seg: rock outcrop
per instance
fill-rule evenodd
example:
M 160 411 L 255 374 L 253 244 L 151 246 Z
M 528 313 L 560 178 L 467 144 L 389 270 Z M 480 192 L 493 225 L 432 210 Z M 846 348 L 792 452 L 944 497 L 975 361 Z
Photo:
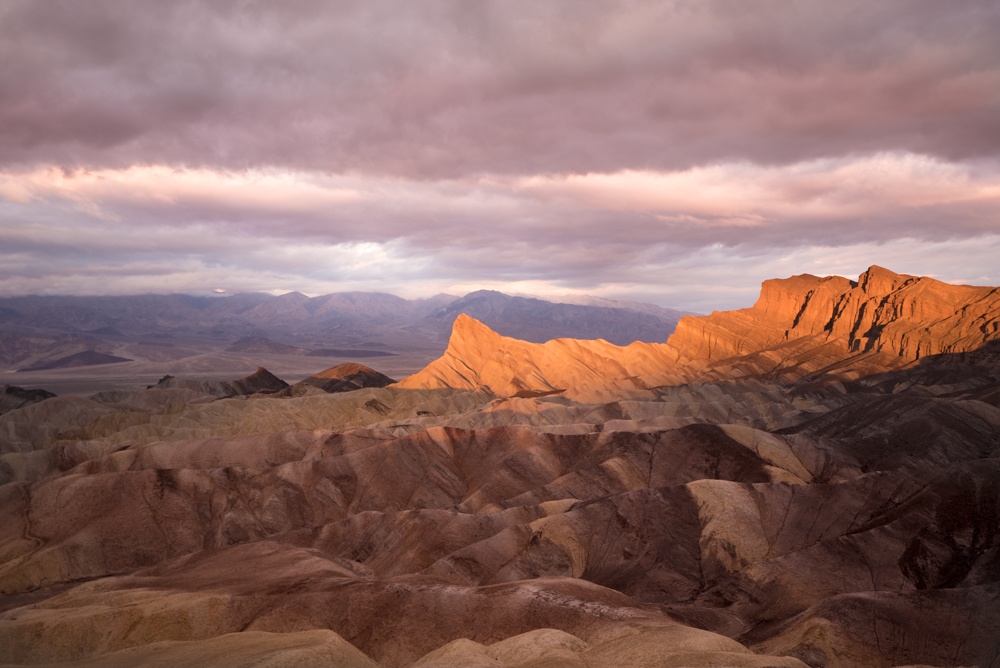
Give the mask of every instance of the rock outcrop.
M 794 381 L 823 372 L 829 377 L 851 379 L 906 366 L 933 355 L 969 352 L 1000 338 L 1000 288 L 951 285 L 929 278 L 900 275 L 874 265 L 854 283 L 845 278 L 805 275 L 765 281 L 759 299 L 752 308 L 682 318 L 666 343 L 616 346 L 606 342 L 559 339 L 538 345 L 504 337 L 466 315 L 456 319 L 446 354 L 398 385 L 411 388 L 447 387 L 490 391 L 502 397 L 556 391 L 580 401 L 600 401 L 612 396 L 649 395 L 652 388 L 684 382 L 744 378 L 764 378 Z
M 642 393 L 671 377 L 663 371 L 671 367 L 674 357 L 670 349 L 660 344 L 638 342 L 622 347 L 600 340 L 556 339 L 538 345 L 502 336 L 463 313 L 455 320 L 452 335 L 444 355 L 421 371 L 396 385 L 405 388 L 424 388 L 447 387 L 476 391 L 485 390 L 501 396 L 528 396 L 564 392 L 573 399 L 591 401 Z
M 802 372 L 812 372 L 828 364 L 844 370 L 855 368 L 898 368 L 930 355 L 972 351 L 1000 337 L 1000 288 L 951 285 L 929 278 L 897 274 L 873 265 L 854 282 L 838 276 L 822 278 L 806 274 L 789 278 L 764 281 L 759 299 L 752 308 L 681 319 L 668 344 L 677 350 L 679 363 L 690 368 L 710 368 L 724 361 L 770 352 L 777 363 L 771 368 L 762 360 L 755 365 L 758 372 L 782 371 L 782 363 L 799 358 L 806 362 Z
M 290 394 L 294 396 L 305 392 L 307 388 L 315 388 L 328 393 L 347 392 L 365 388 L 379 388 L 388 386 L 396 381 L 373 369 L 364 365 L 349 362 L 337 365 L 315 374 L 303 380 L 289 388 Z

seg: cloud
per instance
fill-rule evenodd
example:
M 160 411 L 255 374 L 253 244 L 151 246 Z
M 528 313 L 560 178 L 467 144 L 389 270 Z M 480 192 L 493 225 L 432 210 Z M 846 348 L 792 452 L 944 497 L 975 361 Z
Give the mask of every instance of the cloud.
M 948 5 L 932 0 L 824 3 L 742 2 L 337 2 L 38 2 L 10 0 L 0 13 L 0 294 L 196 290 L 204 286 L 251 290 L 381 289 L 415 296 L 471 286 L 640 298 L 700 310 L 752 301 L 760 279 L 789 273 L 860 272 L 862 259 L 910 272 L 1000 282 L 984 248 L 993 248 L 1000 218 L 1000 5 L 983 0 Z
M 151 267 L 158 267 L 164 284 L 176 285 L 181 276 L 171 267 L 185 267 L 184 289 L 195 289 L 189 278 L 253 289 L 376 289 L 417 295 L 413 288 L 460 291 L 466 285 L 574 292 L 649 298 L 661 303 L 680 299 L 688 309 L 699 306 L 670 286 L 711 272 L 732 296 L 739 289 L 755 290 L 764 269 L 796 273 L 815 270 L 817 248 L 841 258 L 845 248 L 890 267 L 888 247 L 927 245 L 956 252 L 951 241 L 990 238 L 998 232 L 996 213 L 1000 208 L 1000 173 L 910 154 L 879 154 L 777 166 L 732 163 L 672 172 L 626 171 L 608 174 L 508 177 L 416 182 L 400 178 L 259 170 L 233 172 L 153 166 L 68 172 L 46 169 L 0 175 L 0 191 L 18 194 L 0 201 L 0 214 L 9 222 L 6 237 L 7 260 L 0 269 L 0 286 L 8 295 L 43 283 L 47 275 L 60 290 L 68 284 L 58 276 L 75 271 L 75 285 L 125 293 L 150 284 Z M 992 258 L 964 250 L 967 260 L 949 264 L 922 252 L 926 265 L 913 273 L 934 273 L 944 266 L 989 276 L 995 272 Z M 825 271 L 839 273 L 842 265 L 828 260 Z M 723 299 L 706 288 L 709 306 Z M 780 259 L 790 257 L 802 260 L 800 269 Z M 742 268 L 734 275 L 720 266 Z
M 1000 72 L 994 36 L 1000 31 L 1000 9 L 984 0 L 945 6 L 933 0 L 825 3 L 652 2 L 456 3 L 321 2 L 161 3 L 148 1 L 39 4 L 28 0 L 7 3 L 0 29 L 4 100 L 0 128 L 0 159 L 13 166 L 44 164 L 115 167 L 146 163 L 237 169 L 267 165 L 299 170 L 392 174 L 413 178 L 453 178 L 476 174 L 619 172 L 624 169 L 672 170 L 723 161 L 787 164 L 852 152 L 909 151 L 951 160 L 996 155 L 1000 146 Z
M 400 178 L 259 170 L 232 172 L 152 166 L 66 172 L 52 169 L 0 174 L 0 195 L 27 217 L 43 210 L 63 211 L 69 225 L 115 230 L 112 236 L 127 244 L 127 235 L 162 228 L 189 229 L 200 225 L 210 231 L 322 244 L 400 241 L 415 249 L 491 247 L 499 251 L 521 243 L 550 253 L 580 245 L 601 244 L 606 253 L 663 244 L 676 248 L 717 244 L 753 247 L 813 244 L 842 245 L 861 241 L 884 242 L 902 235 L 931 241 L 996 232 L 996 213 L 1000 208 L 1000 168 L 983 169 L 912 154 L 880 154 L 773 166 L 729 163 L 669 172 L 633 171 L 576 175 L 542 175 L 417 182 Z

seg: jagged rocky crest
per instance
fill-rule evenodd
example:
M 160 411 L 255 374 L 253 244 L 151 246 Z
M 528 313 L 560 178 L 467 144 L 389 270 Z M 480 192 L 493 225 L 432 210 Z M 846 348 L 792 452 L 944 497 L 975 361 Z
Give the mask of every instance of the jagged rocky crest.
M 560 391 L 577 400 L 598 401 L 624 393 L 636 396 L 650 393 L 652 388 L 685 382 L 723 378 L 763 377 L 794 381 L 822 371 L 829 378 L 851 379 L 909 365 L 932 354 L 971 352 L 1000 337 L 1000 289 L 946 284 L 931 278 L 902 275 L 874 265 L 853 282 L 845 278 L 805 275 L 766 281 L 753 308 L 681 318 L 675 331 L 664 344 L 635 343 L 621 348 L 603 341 L 555 340 L 538 345 L 503 337 L 466 315 L 457 318 L 445 355 L 401 383 L 401 387 L 422 388 L 447 387 L 489 391 L 502 396 L 538 392 Z
M 873 265 L 854 282 L 839 276 L 820 278 L 809 274 L 763 282 L 760 298 L 752 308 L 682 319 L 668 343 L 679 351 L 679 358 L 688 365 L 711 364 L 724 360 L 780 347 L 793 342 L 796 348 L 831 346 L 822 356 L 840 362 L 845 369 L 869 360 L 872 365 L 892 368 L 902 366 L 929 355 L 971 351 L 1000 336 L 1000 288 L 946 284 L 931 278 L 898 274 Z

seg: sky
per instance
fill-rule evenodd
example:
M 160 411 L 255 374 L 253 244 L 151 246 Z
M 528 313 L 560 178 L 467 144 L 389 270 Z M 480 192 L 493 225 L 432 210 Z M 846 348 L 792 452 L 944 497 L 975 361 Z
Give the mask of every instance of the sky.
M 549 297 L 592 295 L 704 312 L 752 305 L 763 279 L 806 273 L 855 277 L 871 265 L 952 282 L 1000 286 L 1000 3 L 993 1 L 615 1 L 209 1 L 1 0 L 0 13 L 0 295 L 265 292 L 377 290 L 414 298 L 486 288 Z

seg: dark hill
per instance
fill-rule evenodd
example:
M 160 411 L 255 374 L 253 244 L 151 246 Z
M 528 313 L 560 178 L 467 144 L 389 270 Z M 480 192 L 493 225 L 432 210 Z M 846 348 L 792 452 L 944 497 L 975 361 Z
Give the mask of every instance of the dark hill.
M 266 369 L 259 367 L 254 373 L 240 379 L 228 381 L 200 381 L 176 378 L 172 376 L 167 376 L 160 380 L 153 388 L 164 389 L 175 389 L 179 388 L 196 390 L 220 398 L 251 395 L 260 393 L 265 394 L 277 392 L 289 387 L 288 383 L 275 376 Z
M 41 389 L 34 389 L 30 390 L 15 386 L 7 385 L 3 385 L 0 389 L 0 415 L 16 409 L 25 406 L 56 396 L 55 394 Z
M 363 358 L 386 357 L 397 355 L 395 353 L 378 350 L 352 349 L 338 349 L 324 348 L 310 351 L 306 356 L 319 357 L 332 357 Z
M 344 363 L 325 370 L 305 379 L 296 385 L 315 387 L 329 393 L 345 392 L 365 388 L 379 388 L 388 386 L 396 381 L 366 366 L 354 363 Z
M 40 362 L 25 368 L 20 369 L 17 371 L 34 371 L 91 366 L 133 361 L 131 359 L 94 351 L 87 350 L 51 361 Z
M 300 355 L 309 353 L 306 349 L 273 341 L 265 337 L 253 336 L 240 338 L 226 349 L 227 352 L 235 352 L 265 354 L 283 354 Z

